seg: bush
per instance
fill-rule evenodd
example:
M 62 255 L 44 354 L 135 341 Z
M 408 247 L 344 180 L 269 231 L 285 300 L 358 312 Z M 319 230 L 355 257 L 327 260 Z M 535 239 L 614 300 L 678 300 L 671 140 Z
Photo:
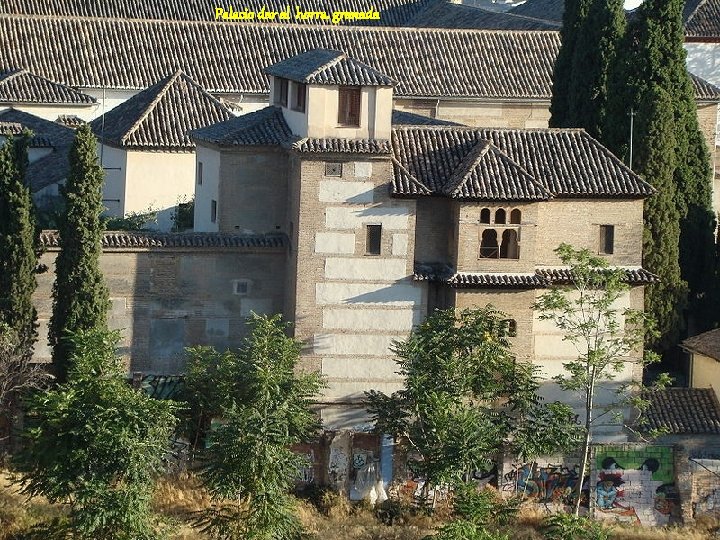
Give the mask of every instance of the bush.
M 551 515 L 544 519 L 541 528 L 545 538 L 548 540 L 608 540 L 610 537 L 610 533 L 601 523 L 593 521 L 585 517 L 578 517 L 571 514 L 558 513 Z

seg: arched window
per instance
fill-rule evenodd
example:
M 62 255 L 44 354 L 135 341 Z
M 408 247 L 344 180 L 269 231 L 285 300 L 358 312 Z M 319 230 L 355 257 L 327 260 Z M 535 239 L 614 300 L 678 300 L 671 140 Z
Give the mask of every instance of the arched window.
M 517 236 L 517 232 L 513 229 L 506 229 L 502 235 L 502 243 L 500 247 L 500 258 L 515 259 L 519 259 L 519 249 Z
M 498 245 L 497 232 L 493 229 L 485 229 L 482 234 L 481 240 L 480 253 L 480 258 L 498 258 Z
M 495 216 L 495 223 L 498 224 L 505 224 L 506 222 L 506 212 L 505 210 L 501 208 L 496 211 Z
M 510 223 L 513 224 L 520 224 L 521 222 L 521 212 L 519 209 L 515 209 L 511 211 L 510 216 Z
M 480 223 L 485 224 L 489 224 L 490 222 L 490 217 L 491 213 L 489 208 L 483 208 L 480 213 Z

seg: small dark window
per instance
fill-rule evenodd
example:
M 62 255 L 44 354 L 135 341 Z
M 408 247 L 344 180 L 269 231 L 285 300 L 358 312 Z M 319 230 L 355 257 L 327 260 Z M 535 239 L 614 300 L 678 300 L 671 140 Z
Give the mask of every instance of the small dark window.
M 367 225 L 366 234 L 366 255 L 381 255 L 382 225 Z
M 503 209 L 498 209 L 495 214 L 495 223 L 498 224 L 505 224 L 506 222 L 506 211 Z
M 613 254 L 614 250 L 614 225 L 600 225 L 600 254 Z
M 198 162 L 197 171 L 197 184 L 202 186 L 203 182 L 203 164 L 202 162 Z
M 493 229 L 487 229 L 482 232 L 480 251 L 480 258 L 498 258 L 499 250 L 497 232 Z
M 325 162 L 325 176 L 340 177 L 342 176 L 342 163 L 338 162 Z
M 295 89 L 293 104 L 293 110 L 301 112 L 305 112 L 306 104 L 306 96 L 307 88 L 305 84 L 301 83 L 295 83 Z
M 480 214 L 480 223 L 484 224 L 488 224 L 490 223 L 490 219 L 491 213 L 489 208 L 482 208 Z
M 338 117 L 338 121 L 339 125 L 356 127 L 360 127 L 360 115 L 361 93 L 360 87 L 340 87 L 339 92 Z
M 519 259 L 519 248 L 517 231 L 513 229 L 506 229 L 502 235 L 502 240 L 499 257 L 507 259 Z
M 275 104 L 287 107 L 288 101 L 289 82 L 287 79 L 277 78 L 275 80 Z
M 211 222 L 216 224 L 217 220 L 217 201 L 215 200 L 211 200 Z
M 521 222 L 521 212 L 519 209 L 515 209 L 511 211 L 510 216 L 510 223 L 513 224 L 520 224 Z
M 507 319 L 502 321 L 505 327 L 505 331 L 507 336 L 512 337 L 517 337 L 517 322 L 512 319 Z

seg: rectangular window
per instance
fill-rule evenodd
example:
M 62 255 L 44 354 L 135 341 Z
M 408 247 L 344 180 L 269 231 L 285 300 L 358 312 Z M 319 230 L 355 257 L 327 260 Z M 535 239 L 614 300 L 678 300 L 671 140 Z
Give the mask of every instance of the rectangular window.
M 342 177 L 342 163 L 338 162 L 325 162 L 325 176 L 338 177 Z
M 614 248 L 614 225 L 601 225 L 600 228 L 600 250 L 599 250 L 601 254 L 613 254 Z
M 338 123 L 343 126 L 360 127 L 360 115 L 361 91 L 361 87 L 340 87 L 339 92 L 338 117 Z
M 306 96 L 307 88 L 305 84 L 299 83 L 294 83 L 294 89 L 293 110 L 300 112 L 305 112 L 306 104 Z
M 217 222 L 217 201 L 215 200 L 211 200 L 211 220 L 212 224 Z
M 202 162 L 198 162 L 197 169 L 197 184 L 202 186 L 203 182 L 203 164 Z
M 381 255 L 382 225 L 366 225 L 366 255 Z
M 279 105 L 287 107 L 288 103 L 289 80 L 280 78 L 275 78 L 274 99 L 276 105 Z

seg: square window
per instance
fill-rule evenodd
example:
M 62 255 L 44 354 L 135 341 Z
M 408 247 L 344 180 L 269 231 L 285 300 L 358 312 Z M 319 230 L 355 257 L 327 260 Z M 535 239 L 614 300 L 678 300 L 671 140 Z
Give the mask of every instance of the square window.
M 211 214 L 210 218 L 212 223 L 216 223 L 217 221 L 217 201 L 215 200 L 211 200 Z
M 361 91 L 361 87 L 340 87 L 339 92 L 338 117 L 338 123 L 343 126 L 356 127 L 360 127 L 360 115 Z
M 233 281 L 233 294 L 236 295 L 244 296 L 248 294 L 250 289 L 250 281 L 246 279 L 238 279 Z
M 305 84 L 301 83 L 294 83 L 294 91 L 293 104 L 292 109 L 299 112 L 305 112 L 306 104 L 306 98 L 307 88 Z
M 382 225 L 366 225 L 366 255 L 381 255 Z
M 340 177 L 342 176 L 342 169 L 343 171 L 342 163 L 338 162 L 325 162 L 325 176 Z
M 289 83 L 288 79 L 275 78 L 274 87 L 274 104 L 283 106 L 287 107 L 288 103 Z
M 614 225 L 600 225 L 600 241 L 599 252 L 602 254 L 613 254 L 614 250 Z

